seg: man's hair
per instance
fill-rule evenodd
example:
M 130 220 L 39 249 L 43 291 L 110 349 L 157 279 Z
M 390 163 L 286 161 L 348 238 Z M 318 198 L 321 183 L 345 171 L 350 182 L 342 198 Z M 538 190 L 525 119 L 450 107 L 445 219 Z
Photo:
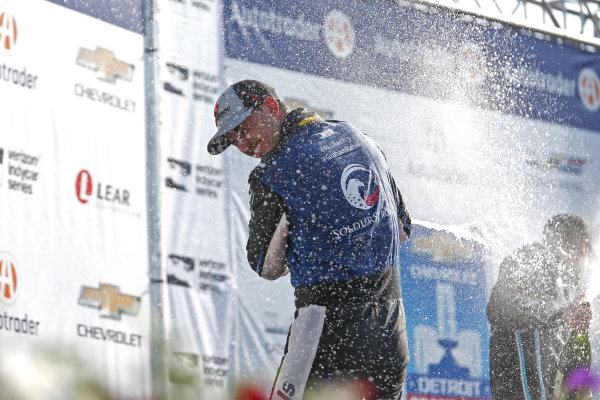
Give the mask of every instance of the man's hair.
M 568 252 L 573 250 L 582 243 L 590 244 L 591 238 L 591 229 L 584 219 L 574 214 L 563 213 L 554 216 L 547 221 L 544 227 L 543 234 L 544 241 L 550 246 L 557 247 Z

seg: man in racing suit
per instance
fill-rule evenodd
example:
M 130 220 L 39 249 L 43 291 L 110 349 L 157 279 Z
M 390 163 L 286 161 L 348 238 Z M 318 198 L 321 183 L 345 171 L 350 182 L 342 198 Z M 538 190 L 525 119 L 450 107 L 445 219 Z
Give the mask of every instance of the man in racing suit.
M 399 399 L 409 356 L 403 307 L 397 267 L 399 246 L 410 234 L 410 219 L 383 154 L 374 142 L 351 125 L 337 121 L 326 121 L 316 114 L 302 108 L 289 111 L 271 87 L 261 82 L 246 80 L 232 85 L 218 98 L 215 114 L 218 131 L 208 144 L 210 154 L 218 154 L 232 144 L 245 154 L 262 159 L 249 176 L 251 214 L 247 252 L 250 265 L 264 279 L 276 279 L 290 272 L 295 292 L 296 314 L 289 333 L 285 351 L 271 394 L 273 399 L 302 399 L 304 393 L 329 380 L 354 381 L 361 378 L 374 383 L 379 399 Z
M 574 291 L 586 266 L 586 260 L 591 252 L 591 232 L 584 219 L 572 214 L 558 214 L 546 222 L 542 243 L 538 242 L 521 247 L 501 263 L 497 282 L 493 288 L 487 307 L 488 319 L 491 325 L 490 346 L 490 380 L 493 400 L 527 400 L 552 399 L 553 388 L 560 354 L 571 329 L 585 330 L 590 326 L 591 310 L 582 304 L 582 296 L 572 299 Z

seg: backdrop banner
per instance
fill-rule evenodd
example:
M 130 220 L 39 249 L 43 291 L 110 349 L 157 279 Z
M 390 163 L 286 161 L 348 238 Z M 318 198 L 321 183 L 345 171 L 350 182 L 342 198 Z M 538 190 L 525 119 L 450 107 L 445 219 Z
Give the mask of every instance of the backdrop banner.
M 85 398 L 92 392 L 107 398 L 150 398 L 148 265 L 146 232 L 143 38 L 139 30 L 117 26 L 108 14 L 94 16 L 46 1 L 36 0 L 11 0 L 0 3 L 0 108 L 2 112 L 2 128 L 0 132 L 0 332 L 0 377 L 4 397 L 34 399 Z M 115 11 L 130 12 L 131 4 Z M 143 26 L 138 18 L 135 27 Z
M 231 266 L 228 216 L 228 202 L 225 180 L 225 165 L 223 157 L 215 157 L 208 154 L 206 146 L 210 138 L 216 131 L 213 113 L 213 108 L 221 88 L 221 57 L 219 29 L 220 5 L 218 1 L 179 1 L 159 0 L 156 9 L 160 96 L 158 102 L 162 180 L 161 211 L 163 265 L 166 270 L 168 291 L 167 326 L 169 338 L 171 395 L 176 398 L 205 398 L 224 399 L 228 397 L 233 326 L 235 319 L 235 281 Z

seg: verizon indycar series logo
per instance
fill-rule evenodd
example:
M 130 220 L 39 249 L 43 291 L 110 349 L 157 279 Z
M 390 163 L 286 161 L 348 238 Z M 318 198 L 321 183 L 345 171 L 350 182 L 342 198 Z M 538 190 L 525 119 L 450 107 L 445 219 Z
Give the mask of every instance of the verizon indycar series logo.
M 365 210 L 372 208 L 378 202 L 380 193 L 380 180 L 375 172 L 358 164 L 351 164 L 346 167 L 343 172 L 341 178 L 341 184 L 342 190 L 346 199 L 353 207 Z

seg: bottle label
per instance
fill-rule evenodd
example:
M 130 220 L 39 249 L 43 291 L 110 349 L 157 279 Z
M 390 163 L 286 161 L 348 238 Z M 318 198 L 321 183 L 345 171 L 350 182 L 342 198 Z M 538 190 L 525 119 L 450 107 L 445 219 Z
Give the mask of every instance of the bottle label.
M 564 375 L 559 369 L 557 372 L 555 381 L 554 386 L 554 395 L 555 399 L 560 399 L 561 394 L 563 385 Z

